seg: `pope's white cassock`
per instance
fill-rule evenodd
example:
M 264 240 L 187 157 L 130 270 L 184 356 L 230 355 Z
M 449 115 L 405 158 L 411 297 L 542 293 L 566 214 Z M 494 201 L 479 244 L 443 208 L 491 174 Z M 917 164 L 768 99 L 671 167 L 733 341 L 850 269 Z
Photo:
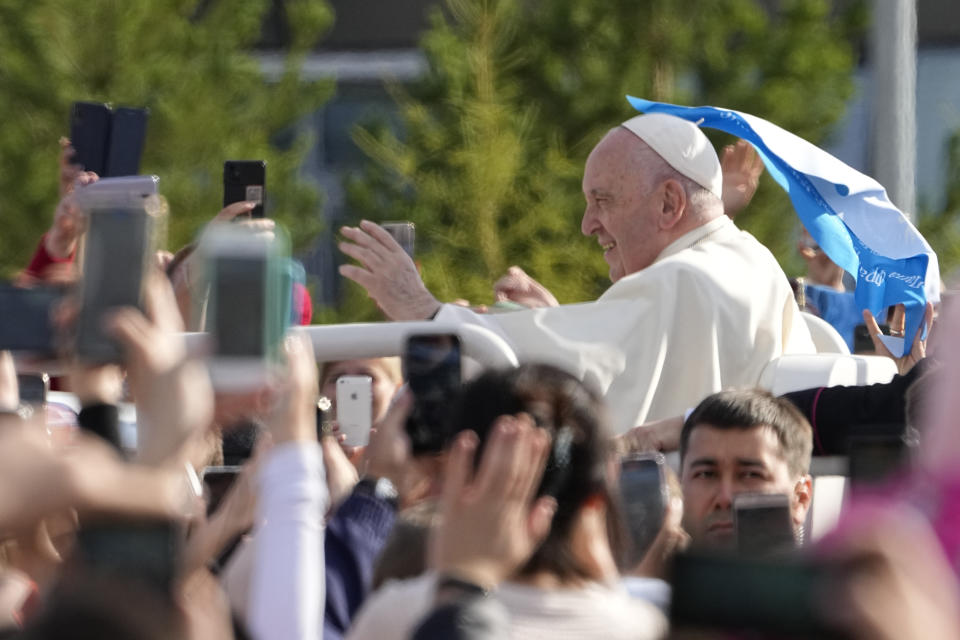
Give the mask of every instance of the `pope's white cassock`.
M 764 366 L 784 353 L 815 353 L 811 337 L 796 305 L 787 279 L 772 254 L 750 234 L 739 229 L 724 215 L 678 238 L 647 268 L 619 279 L 595 302 L 484 316 L 454 305 L 444 305 L 435 320 L 485 325 L 506 339 L 522 362 L 550 363 L 571 372 L 605 395 L 616 434 L 646 422 L 682 414 L 709 394 L 726 388 L 756 385 Z

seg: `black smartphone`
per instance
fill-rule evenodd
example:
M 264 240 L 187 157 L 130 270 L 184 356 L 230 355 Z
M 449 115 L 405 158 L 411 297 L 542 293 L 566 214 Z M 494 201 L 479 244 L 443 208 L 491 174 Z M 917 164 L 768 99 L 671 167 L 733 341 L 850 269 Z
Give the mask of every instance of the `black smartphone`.
M 453 334 L 420 334 L 408 336 L 403 357 L 404 377 L 415 400 L 406 427 L 414 453 L 438 452 L 442 450 L 447 438 L 448 411 L 454 397 L 461 387 L 461 347 L 459 337 Z
M 205 495 L 207 499 L 207 515 L 214 513 L 244 467 L 232 465 L 229 466 L 213 466 L 205 468 L 202 475 Z
M 872 353 L 876 350 L 868 330 L 865 324 L 861 323 L 854 327 L 854 353 Z M 883 335 L 890 335 L 890 326 L 887 324 L 879 324 L 879 329 Z
M 17 379 L 20 403 L 36 407 L 41 407 L 46 403 L 47 395 L 49 391 L 50 381 L 48 374 L 42 373 L 40 374 L 18 374 Z
M 76 102 L 72 105 L 70 123 L 70 136 L 71 144 L 75 151 L 73 162 L 82 165 L 84 170 L 96 172 L 99 176 L 106 177 L 108 147 L 111 124 L 111 112 L 109 106 L 104 103 Z
M 866 435 L 850 436 L 847 441 L 848 451 L 848 472 L 852 487 L 881 483 L 905 468 L 909 462 L 913 446 L 903 434 L 888 433 L 888 435 Z M 875 434 L 885 430 L 889 431 L 897 425 L 879 425 L 873 428 Z M 899 425 L 901 432 L 903 427 Z
M 139 174 L 141 156 L 143 151 L 146 135 L 146 130 L 149 112 L 146 108 L 121 107 L 114 110 L 112 114 L 108 148 L 106 159 L 105 177 L 131 176 Z
M 48 287 L 20 288 L 4 282 L 0 287 L 0 350 L 28 353 L 41 357 L 51 357 L 55 355 L 55 331 L 51 319 L 52 308 L 59 303 L 64 294 L 64 289 Z
M 223 174 L 223 181 L 224 191 L 223 206 L 242 201 L 250 201 L 259 203 L 251 212 L 251 218 L 264 218 L 264 206 L 266 195 L 265 187 L 266 173 L 266 162 L 262 160 L 241 161 L 237 160 L 229 160 L 224 163 Z
M 791 517 L 789 497 L 784 494 L 747 494 L 736 494 L 733 501 L 734 529 L 737 541 L 737 547 L 740 553 L 752 556 L 759 556 L 775 553 L 788 552 L 796 548 L 796 537 Z
M 415 242 L 415 227 L 414 223 L 407 221 L 401 222 L 383 222 L 380 226 L 389 233 L 412 259 L 414 258 Z
M 79 359 L 90 362 L 121 362 L 122 355 L 119 345 L 105 333 L 104 321 L 108 312 L 119 307 L 140 307 L 143 278 L 149 263 L 152 240 L 153 217 L 143 210 L 137 208 L 95 209 L 90 212 L 84 257 L 80 312 L 78 317 L 75 350 Z
M 629 565 L 633 566 L 640 562 L 648 550 L 662 527 L 669 498 L 664 468 L 665 460 L 661 453 L 631 455 L 622 459 L 619 481 L 619 488 L 625 516 L 632 544 L 628 559 Z
M 824 600 L 823 589 L 844 574 L 844 568 L 832 566 L 809 559 L 788 558 L 774 561 L 740 556 L 687 552 L 676 555 L 672 568 L 672 596 L 670 610 L 671 628 L 677 631 L 706 630 L 755 631 L 779 637 L 783 636 L 811 638 L 844 638 L 824 617 L 821 607 Z
M 115 575 L 137 579 L 165 593 L 171 593 L 177 569 L 177 561 L 182 547 L 183 533 L 178 525 L 169 522 L 143 523 L 123 522 L 125 523 L 82 524 L 77 536 L 76 557 L 90 570 L 103 575 Z

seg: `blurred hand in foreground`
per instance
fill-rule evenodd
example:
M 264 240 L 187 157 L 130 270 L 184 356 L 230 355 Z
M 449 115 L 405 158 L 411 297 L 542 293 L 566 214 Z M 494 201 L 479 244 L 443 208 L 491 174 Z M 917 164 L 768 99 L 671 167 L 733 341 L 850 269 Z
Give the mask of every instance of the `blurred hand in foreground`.
M 108 317 L 108 330 L 123 345 L 130 388 L 136 403 L 138 419 L 138 460 L 148 464 L 158 464 L 182 453 L 188 440 L 195 436 L 202 436 L 213 422 L 213 393 L 209 378 L 201 362 L 188 356 L 182 332 L 183 326 L 169 281 L 158 272 L 151 272 L 147 277 L 144 294 L 145 314 L 134 308 L 123 308 L 115 311 Z
M 316 418 L 318 391 L 318 375 L 311 342 L 306 335 L 294 329 L 286 338 L 284 344 L 287 361 L 286 375 L 276 392 L 275 404 L 266 422 L 274 444 L 279 445 L 286 442 L 317 442 Z
M 529 416 L 522 414 L 518 416 L 501 416 L 495 425 L 478 468 L 474 471 L 474 460 L 478 444 L 477 436 L 471 431 L 462 432 L 456 439 L 450 453 L 442 496 L 443 521 L 431 537 L 431 554 L 434 568 L 441 572 L 489 589 L 511 576 L 529 559 L 549 532 L 557 504 L 552 497 L 535 498 L 546 464 L 550 440 L 546 432 L 536 427 Z

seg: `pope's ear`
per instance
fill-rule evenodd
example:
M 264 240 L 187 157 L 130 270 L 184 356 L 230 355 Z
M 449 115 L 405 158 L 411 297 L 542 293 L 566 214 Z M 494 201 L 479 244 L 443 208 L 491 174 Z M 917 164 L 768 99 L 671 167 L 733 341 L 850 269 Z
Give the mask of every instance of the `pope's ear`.
M 662 204 L 659 219 L 659 225 L 661 229 L 666 230 L 673 229 L 682 219 L 687 207 L 687 199 L 686 194 L 680 182 L 674 179 L 668 179 L 662 183 L 660 189 L 662 196 Z

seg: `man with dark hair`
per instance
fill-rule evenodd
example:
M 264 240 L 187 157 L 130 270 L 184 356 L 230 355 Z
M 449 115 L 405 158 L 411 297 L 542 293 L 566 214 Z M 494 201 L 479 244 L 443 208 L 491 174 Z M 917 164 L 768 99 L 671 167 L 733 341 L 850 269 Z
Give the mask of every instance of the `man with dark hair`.
M 684 505 L 683 525 L 695 546 L 728 547 L 734 543 L 733 498 L 738 493 L 786 494 L 789 498 L 791 518 L 799 539 L 802 526 L 812 499 L 812 482 L 809 472 L 812 448 L 812 429 L 804 417 L 790 402 L 759 389 L 723 391 L 709 396 L 696 407 L 684 423 L 680 438 L 681 477 Z

